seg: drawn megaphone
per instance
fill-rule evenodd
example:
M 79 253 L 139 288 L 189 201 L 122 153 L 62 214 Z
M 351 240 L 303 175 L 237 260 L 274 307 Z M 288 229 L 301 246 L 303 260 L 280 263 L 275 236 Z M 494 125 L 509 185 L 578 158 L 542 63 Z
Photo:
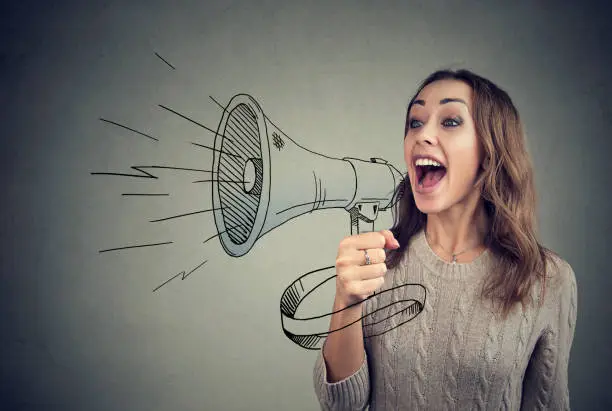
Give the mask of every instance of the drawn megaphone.
M 397 169 L 382 159 L 335 158 L 306 149 L 291 139 L 266 116 L 255 99 L 248 94 L 238 94 L 231 98 L 224 111 L 215 136 L 214 148 L 212 196 L 215 222 L 222 246 L 229 255 L 237 257 L 248 253 L 259 238 L 284 223 L 303 214 L 323 209 L 342 208 L 350 213 L 351 233 L 359 232 L 359 221 L 373 223 L 379 212 L 390 208 L 398 198 L 394 194 L 403 177 Z

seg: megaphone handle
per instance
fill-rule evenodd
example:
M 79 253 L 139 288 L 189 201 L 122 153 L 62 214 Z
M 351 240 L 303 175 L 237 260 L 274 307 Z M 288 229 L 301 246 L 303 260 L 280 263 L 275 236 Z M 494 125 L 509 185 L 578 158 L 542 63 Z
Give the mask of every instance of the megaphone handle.
M 351 209 L 349 213 L 351 226 L 351 235 L 359 234 L 360 232 L 360 221 L 362 218 L 356 207 L 352 209 Z M 374 221 L 371 222 L 372 228 L 371 226 L 371 231 L 374 231 Z
M 359 214 L 355 212 L 351 212 L 349 213 L 351 225 L 351 235 L 359 234 Z

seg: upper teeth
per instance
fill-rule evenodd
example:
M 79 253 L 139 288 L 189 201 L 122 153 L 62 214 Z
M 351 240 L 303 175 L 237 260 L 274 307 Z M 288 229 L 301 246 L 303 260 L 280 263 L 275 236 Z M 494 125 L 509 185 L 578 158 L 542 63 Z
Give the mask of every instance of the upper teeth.
M 438 162 L 434 160 L 426 158 L 420 158 L 415 161 L 415 165 L 418 166 L 436 166 L 441 167 L 442 165 Z

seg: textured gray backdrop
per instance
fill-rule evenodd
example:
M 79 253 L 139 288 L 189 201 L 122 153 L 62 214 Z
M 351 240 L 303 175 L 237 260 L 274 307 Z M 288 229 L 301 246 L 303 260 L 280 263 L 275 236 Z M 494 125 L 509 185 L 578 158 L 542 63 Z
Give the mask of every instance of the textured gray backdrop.
M 536 169 L 542 240 L 572 264 L 578 279 L 579 307 L 575 341 L 570 364 L 570 386 L 573 409 L 599 410 L 612 408 L 609 380 L 612 371 L 610 311 L 610 208 L 611 91 L 608 13 L 598 4 L 565 5 L 560 2 L 459 2 L 439 1 L 323 1 L 301 2 L 265 1 L 172 1 L 3 2 L 0 53 L 2 245 L 0 290 L 1 326 L 0 397 L 6 410 L 317 410 L 310 377 L 315 353 L 300 348 L 282 335 L 278 306 L 281 292 L 302 273 L 333 263 L 337 243 L 351 228 L 344 210 L 318 211 L 290 221 L 260 239 L 251 252 L 239 259 L 226 256 L 217 240 L 201 243 L 216 232 L 210 212 L 154 223 L 148 220 L 206 209 L 211 205 L 210 184 L 191 182 L 207 176 L 197 172 L 156 170 L 157 180 L 90 174 L 99 171 L 131 172 L 130 166 L 152 164 L 211 169 L 211 151 L 189 143 L 212 144 L 214 136 L 203 128 L 159 107 L 160 103 L 215 129 L 222 112 L 209 96 L 224 104 L 234 93 L 249 93 L 259 101 L 265 113 L 296 141 L 313 150 L 333 156 L 382 157 L 404 170 L 401 146 L 404 108 L 418 81 L 438 67 L 468 67 L 492 79 L 508 90 L 523 116 Z M 101 249 L 167 240 L 173 244 L 102 253 Z M 156 137 L 159 142 L 98 120 L 102 117 L 131 126 Z M 207 264 L 184 279 L 176 278 L 153 293 L 153 289 L 183 270 L 190 270 L 206 258 Z M 128 197 L 121 194 L 137 192 L 170 193 L 162 197 Z M 316 303 L 322 312 L 331 306 L 331 294 Z M 389 226 L 390 216 L 384 212 L 376 228 Z

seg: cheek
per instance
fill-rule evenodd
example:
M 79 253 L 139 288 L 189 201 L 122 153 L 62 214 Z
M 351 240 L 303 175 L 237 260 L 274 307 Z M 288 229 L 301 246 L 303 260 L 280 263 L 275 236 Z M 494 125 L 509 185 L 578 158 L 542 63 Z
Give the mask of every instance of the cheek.
M 456 151 L 453 157 L 453 163 L 451 167 L 451 178 L 453 177 L 463 183 L 470 183 L 477 174 L 480 166 L 479 149 L 470 146 Z
M 404 157 L 405 163 L 407 168 L 409 167 L 410 163 L 412 148 L 412 144 L 409 139 L 405 138 L 403 143 Z
M 480 165 L 480 144 L 475 136 L 462 136 L 465 138 L 456 139 L 452 147 L 449 147 L 449 156 L 451 159 L 451 179 L 463 183 L 471 183 L 471 181 L 478 172 Z

